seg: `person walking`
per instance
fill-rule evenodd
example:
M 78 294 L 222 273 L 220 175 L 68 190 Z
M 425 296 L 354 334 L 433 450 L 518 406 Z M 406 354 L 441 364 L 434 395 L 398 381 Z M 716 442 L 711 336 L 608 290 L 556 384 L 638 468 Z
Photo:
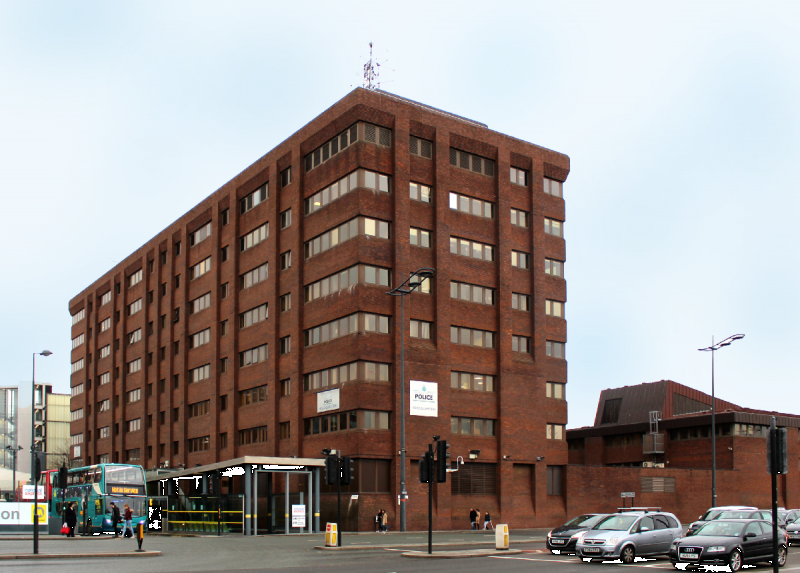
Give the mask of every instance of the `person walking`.
M 381 515 L 382 510 L 379 510 L 379 511 L 375 516 L 374 520 L 375 524 L 375 531 L 376 533 L 381 531 L 382 527 L 382 513 Z
M 119 537 L 118 525 L 120 521 L 122 521 L 121 515 L 119 509 L 113 501 L 110 505 L 111 506 L 112 512 L 111 520 L 113 524 L 114 535 L 115 539 Z
M 388 515 L 385 511 L 381 509 L 380 512 L 382 514 L 381 519 L 381 529 L 384 535 L 388 529 Z
M 130 528 L 132 538 L 134 536 L 134 532 L 132 526 L 132 512 L 127 502 L 124 506 L 124 525 L 122 533 L 123 539 L 128 528 Z
M 65 512 L 65 523 L 69 526 L 69 531 L 66 537 L 75 537 L 74 530 L 77 524 L 77 516 L 74 507 L 74 502 L 69 502 L 68 506 Z
M 471 508 L 469 514 L 471 526 L 471 530 L 476 530 L 476 522 L 478 515 L 478 514 L 474 508 Z
M 491 517 L 489 512 L 486 512 L 484 518 L 484 522 L 483 529 L 486 530 L 490 528 L 490 530 L 494 531 L 494 528 Z

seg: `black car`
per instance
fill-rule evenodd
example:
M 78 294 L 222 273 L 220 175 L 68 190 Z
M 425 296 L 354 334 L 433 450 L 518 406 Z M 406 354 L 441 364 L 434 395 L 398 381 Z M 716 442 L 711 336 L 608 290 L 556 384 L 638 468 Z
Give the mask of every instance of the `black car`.
M 577 541 L 580 535 L 590 529 L 608 514 L 585 514 L 578 516 L 548 533 L 547 538 L 547 548 L 554 553 L 575 553 Z
M 800 544 L 800 519 L 796 520 L 798 521 L 791 522 L 787 524 L 786 529 L 788 538 L 787 541 L 788 545 L 796 544 L 795 545 Z
M 761 519 L 718 519 L 706 523 L 691 536 L 677 539 L 672 543 L 669 553 L 670 562 L 677 567 L 677 563 L 684 563 L 691 567 L 702 564 L 727 565 L 732 572 L 739 571 L 745 563 L 772 562 L 772 524 Z M 779 540 L 778 551 L 778 563 L 781 568 L 786 564 L 787 547 L 783 540 Z

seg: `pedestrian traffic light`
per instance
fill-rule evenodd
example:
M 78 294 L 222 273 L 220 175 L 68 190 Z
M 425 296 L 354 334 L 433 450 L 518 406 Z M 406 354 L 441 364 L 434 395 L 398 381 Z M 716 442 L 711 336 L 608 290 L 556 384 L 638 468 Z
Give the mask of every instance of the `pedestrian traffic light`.
M 62 466 L 59 470 L 58 477 L 58 487 L 64 490 L 67 486 L 67 479 L 68 471 L 66 466 Z
M 788 473 L 788 445 L 787 432 L 786 428 L 777 428 L 774 430 L 770 430 L 767 442 L 767 463 L 768 473 L 783 474 Z M 776 467 L 773 469 L 772 460 L 772 451 L 774 445 L 775 453 Z
M 420 483 L 431 483 L 432 465 L 432 454 L 426 451 L 419 463 L 419 475 Z
M 41 472 L 46 469 L 47 460 L 45 452 L 34 452 L 34 465 L 33 478 L 34 482 L 38 482 L 41 477 Z
M 436 475 L 438 483 L 444 483 L 447 479 L 447 470 L 449 466 L 449 451 L 448 453 L 449 446 L 445 440 L 441 440 L 437 442 L 437 456 Z
M 335 485 L 339 483 L 338 459 L 337 456 L 330 455 L 326 457 L 325 465 L 326 485 Z
M 354 478 L 354 464 L 349 456 L 344 456 L 340 459 L 342 460 L 341 481 L 341 485 L 350 485 Z

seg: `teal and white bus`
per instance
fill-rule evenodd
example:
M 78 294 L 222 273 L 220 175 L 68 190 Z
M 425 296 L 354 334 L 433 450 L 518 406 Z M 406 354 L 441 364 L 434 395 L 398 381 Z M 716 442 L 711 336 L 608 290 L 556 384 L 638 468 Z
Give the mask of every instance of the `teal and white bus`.
M 49 512 L 51 516 L 63 516 L 63 507 L 74 501 L 78 522 L 77 532 L 98 534 L 114 532 L 111 503 L 115 502 L 124 520 L 124 504 L 128 504 L 132 511 L 134 528 L 140 522 L 144 522 L 147 528 L 147 501 L 144 469 L 140 466 L 124 464 L 99 464 L 90 466 L 68 469 L 67 486 L 65 492 L 57 487 L 58 471 L 49 472 L 49 477 L 52 495 L 49 501 Z M 117 529 L 121 532 L 123 525 L 119 524 Z

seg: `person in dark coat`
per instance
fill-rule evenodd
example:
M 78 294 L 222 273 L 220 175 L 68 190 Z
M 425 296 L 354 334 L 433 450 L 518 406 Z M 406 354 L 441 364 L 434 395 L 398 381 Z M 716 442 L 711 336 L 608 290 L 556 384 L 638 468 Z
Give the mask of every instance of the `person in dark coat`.
M 113 524 L 114 534 L 115 538 L 119 537 L 118 529 L 118 525 L 121 520 L 121 514 L 119 509 L 113 501 L 110 505 L 111 505 L 112 513 L 111 520 Z
M 471 509 L 469 514 L 471 525 L 471 530 L 475 530 L 476 528 L 476 521 L 478 516 L 478 512 L 474 509 Z
M 70 502 L 65 512 L 65 521 L 69 528 L 69 532 L 66 537 L 75 537 L 74 530 L 77 524 L 77 516 L 74 507 L 74 502 Z

